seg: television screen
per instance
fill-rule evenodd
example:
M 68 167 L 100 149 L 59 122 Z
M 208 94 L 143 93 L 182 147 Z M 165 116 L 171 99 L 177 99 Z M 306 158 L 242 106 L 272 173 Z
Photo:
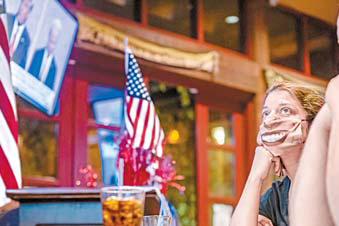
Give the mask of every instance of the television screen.
M 7 32 L 9 43 L 11 59 L 11 65 L 13 85 L 16 93 L 48 115 L 53 115 L 58 98 L 60 90 L 78 28 L 78 22 L 57 0 L 11 0 L 6 2 L 7 18 Z

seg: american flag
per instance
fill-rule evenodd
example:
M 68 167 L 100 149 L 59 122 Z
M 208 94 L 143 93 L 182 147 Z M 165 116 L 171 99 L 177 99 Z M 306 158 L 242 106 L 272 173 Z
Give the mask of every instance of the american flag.
M 146 87 L 138 64 L 130 49 L 126 48 L 125 57 L 125 66 L 127 79 L 126 84 L 125 116 L 126 129 L 131 142 L 132 147 L 136 148 L 151 149 L 159 156 L 162 156 L 163 150 L 164 133 L 162 129 L 152 101 Z
M 0 16 L 0 206 L 2 206 L 9 201 L 5 193 L 6 189 L 18 189 L 21 185 L 21 171 L 18 148 L 17 144 L 18 138 L 18 131 L 16 110 L 15 97 L 12 86 L 11 79 L 9 49 L 7 37 L 3 21 Z

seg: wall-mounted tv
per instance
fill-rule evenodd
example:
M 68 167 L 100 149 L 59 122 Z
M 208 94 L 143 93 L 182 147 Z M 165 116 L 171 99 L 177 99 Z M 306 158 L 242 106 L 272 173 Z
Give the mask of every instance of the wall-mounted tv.
M 49 115 L 53 115 L 66 69 L 69 62 L 70 55 L 76 35 L 78 27 L 78 21 L 56 0 L 12 0 L 6 1 L 7 17 L 7 33 L 9 42 L 11 59 L 11 65 L 13 85 L 16 93 L 42 111 Z

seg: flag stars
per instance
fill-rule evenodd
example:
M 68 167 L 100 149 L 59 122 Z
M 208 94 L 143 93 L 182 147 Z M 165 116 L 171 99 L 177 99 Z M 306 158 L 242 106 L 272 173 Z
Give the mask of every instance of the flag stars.
M 135 58 L 132 54 L 127 55 L 129 56 L 128 60 L 127 81 L 126 83 L 128 95 L 143 99 L 147 101 L 151 101 L 149 94 L 143 80 L 140 68 Z

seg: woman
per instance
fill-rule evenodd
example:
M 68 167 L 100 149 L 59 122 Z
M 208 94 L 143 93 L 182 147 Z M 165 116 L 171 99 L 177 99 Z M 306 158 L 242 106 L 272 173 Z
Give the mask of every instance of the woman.
M 311 89 L 286 83 L 282 83 L 274 86 L 266 92 L 262 113 L 262 120 L 257 138 L 258 145 L 256 149 L 252 167 L 243 192 L 239 202 L 232 217 L 231 226 L 245 226 L 268 225 L 283 226 L 288 225 L 288 203 L 290 187 L 294 179 L 298 164 L 311 123 L 322 106 L 324 102 L 323 97 L 315 91 Z M 271 167 L 273 167 L 276 174 L 280 176 L 285 173 L 286 177 L 281 181 L 273 183 L 271 188 L 260 198 L 260 193 L 263 182 L 268 175 Z

